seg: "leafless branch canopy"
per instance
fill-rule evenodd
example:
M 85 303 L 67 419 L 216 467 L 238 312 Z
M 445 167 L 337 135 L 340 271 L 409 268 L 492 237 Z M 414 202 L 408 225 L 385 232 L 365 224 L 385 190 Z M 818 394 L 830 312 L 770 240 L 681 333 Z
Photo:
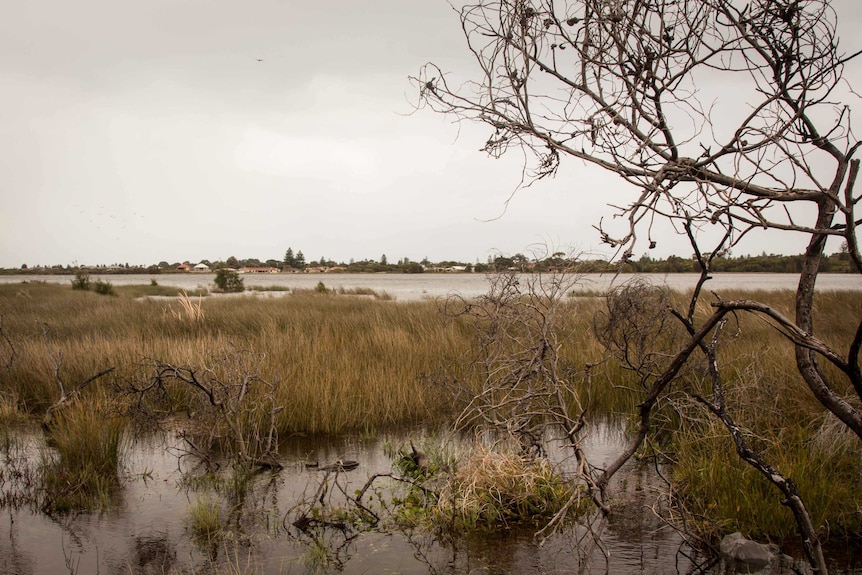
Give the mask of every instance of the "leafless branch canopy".
M 276 417 L 284 408 L 276 400 L 276 385 L 262 378 L 259 372 L 265 355 L 232 349 L 223 357 L 216 357 L 203 367 L 183 366 L 157 361 L 148 366 L 150 373 L 145 381 L 129 382 L 127 392 L 135 398 L 132 408 L 136 413 L 150 415 L 158 411 L 165 398 L 171 394 L 170 387 L 175 385 L 196 396 L 199 410 L 194 417 L 207 432 L 200 434 L 203 441 L 199 446 L 192 433 L 181 431 L 179 435 L 188 446 L 188 450 L 211 464 L 208 454 L 214 445 L 221 444 L 222 450 L 233 458 L 234 462 L 260 468 L 281 469 L 281 465 L 277 460 L 278 439 Z
M 845 66 L 856 63 L 862 50 L 846 54 L 839 49 L 836 13 L 828 0 L 477 0 L 459 10 L 462 29 L 479 71 L 473 79 L 462 84 L 433 63 L 426 64 L 412 80 L 418 94 L 417 107 L 486 125 L 492 130 L 482 149 L 495 158 L 513 148 L 530 152 L 535 160 L 531 175 L 535 180 L 554 175 L 566 155 L 618 175 L 635 191 L 630 201 L 619 201 L 614 226 L 596 225 L 599 235 L 626 261 L 642 237 L 653 248 L 652 224 L 657 220 L 669 221 L 690 243 L 702 273 L 686 312 L 670 308 L 662 292 L 633 285 L 610 296 L 608 312 L 596 324 L 603 343 L 637 374 L 644 393 L 638 406 L 639 422 L 630 444 L 594 481 L 602 493 L 610 479 L 647 439 L 656 405 L 693 359 L 706 363 L 715 383 L 712 397 L 700 399 L 731 433 L 741 457 L 771 480 L 790 502 L 797 496 L 791 483 L 748 448 L 724 405 L 715 348 L 724 324 L 737 313 L 755 314 L 771 324 L 795 349 L 797 370 L 816 399 L 858 437 L 862 439 L 862 416 L 855 400 L 862 397 L 862 317 L 847 349 L 833 349 L 815 334 L 814 289 L 828 238 L 840 238 L 846 246 L 853 272 L 862 274 L 858 236 L 860 193 L 856 186 L 860 163 L 849 103 L 859 97 L 843 78 Z M 711 313 L 695 314 L 714 257 L 756 228 L 804 235 L 808 238 L 796 294 L 794 319 L 760 303 L 742 300 L 714 302 Z M 818 541 L 801 501 L 791 504 L 813 568 L 827 572 Z M 705 250 L 706 237 L 720 238 L 712 249 Z M 704 236 L 707 227 L 720 232 Z
M 514 147 L 531 150 L 536 159 L 535 179 L 555 174 L 562 156 L 571 156 L 616 173 L 640 191 L 635 200 L 619 209 L 629 225 L 612 235 L 598 225 L 604 241 L 631 254 L 640 227 L 657 214 L 682 223 L 719 225 L 733 231 L 732 244 L 753 228 L 772 228 L 847 237 L 858 270 L 862 265 L 855 242 L 856 210 L 860 197 L 849 180 L 850 162 L 859 145 L 851 129 L 850 108 L 840 101 L 851 93 L 842 79 L 843 68 L 859 54 L 844 55 L 838 48 L 836 15 L 827 0 L 758 0 L 748 3 L 723 0 L 492 0 L 466 6 L 460 12 L 464 34 L 481 72 L 475 80 L 458 85 L 435 64 L 426 64 L 412 80 L 419 93 L 418 106 L 488 125 L 492 131 L 483 149 L 495 157 Z M 831 216 L 815 225 L 782 205 L 798 201 L 813 204 Z

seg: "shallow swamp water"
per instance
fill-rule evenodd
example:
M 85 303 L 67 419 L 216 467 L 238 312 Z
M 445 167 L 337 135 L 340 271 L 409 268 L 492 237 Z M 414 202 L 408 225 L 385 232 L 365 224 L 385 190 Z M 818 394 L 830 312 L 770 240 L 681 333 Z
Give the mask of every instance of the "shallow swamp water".
M 393 471 L 392 453 L 414 441 L 423 445 L 445 443 L 440 437 L 417 431 L 366 437 L 313 438 L 293 437 L 282 441 L 281 457 L 284 470 L 259 474 L 242 493 L 219 494 L 209 485 L 188 482 L 190 461 L 179 457 L 179 442 L 171 432 L 140 437 L 129 446 L 114 503 L 107 511 L 49 516 L 25 506 L 5 506 L 0 523 L 0 575 L 85 574 L 239 573 L 282 574 L 288 573 L 523 574 L 612 573 L 616 574 L 727 573 L 729 568 L 685 546 L 680 536 L 653 513 L 658 483 L 654 467 L 632 464 L 618 478 L 614 487 L 622 503 L 608 521 L 594 521 L 593 528 L 601 533 L 600 546 L 595 546 L 583 527 L 570 527 L 540 544 L 531 530 L 502 529 L 498 532 L 442 541 L 422 531 L 391 528 L 365 531 L 329 529 L 310 534 L 291 525 L 300 503 L 316 497 L 322 480 L 331 482 L 326 503 L 338 505 L 338 489 L 353 495 L 373 474 Z M 215 542 L 202 542 L 194 536 L 188 522 L 190 508 L 202 497 L 219 503 L 226 534 Z M 1 463 L 8 472 L 15 458 L 36 462 L 45 448 L 32 430 L 9 431 Z M 588 440 L 587 451 L 594 464 L 602 465 L 621 446 L 622 434 L 603 426 Z M 328 475 L 320 469 L 339 460 L 359 462 L 357 469 Z M 843 572 L 862 573 L 851 567 Z

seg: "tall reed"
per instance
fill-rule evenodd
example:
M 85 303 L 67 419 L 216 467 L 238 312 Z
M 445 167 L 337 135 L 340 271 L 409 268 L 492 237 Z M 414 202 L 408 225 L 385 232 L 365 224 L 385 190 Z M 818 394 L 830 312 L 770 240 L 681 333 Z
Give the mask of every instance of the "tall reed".
M 248 350 L 265 356 L 261 377 L 278 384 L 277 396 L 284 408 L 279 421 L 280 430 L 331 433 L 433 421 L 450 415 L 452 408 L 439 381 L 461 376 L 458 366 L 471 357 L 476 344 L 464 322 L 443 316 L 435 302 L 389 302 L 345 295 L 325 295 L 310 291 L 274 298 L 253 297 L 189 299 L 191 315 L 174 299 L 101 298 L 92 293 L 49 284 L 9 284 L 0 286 L 0 315 L 16 349 L 15 365 L 3 372 L 7 393 L 14 392 L 20 409 L 38 413 L 56 400 L 57 389 L 46 351 L 49 344 L 63 353 L 62 376 L 73 385 L 110 366 L 118 367 L 118 378 L 140 375 L 141 360 L 149 358 L 176 364 L 202 366 L 226 349 Z M 637 382 L 614 361 L 603 361 L 605 352 L 593 333 L 593 315 L 604 306 L 604 298 L 573 298 L 564 306 L 560 326 L 560 363 L 587 408 L 595 414 L 631 414 L 640 397 Z M 743 316 L 741 335 L 725 344 L 721 358 L 732 371 L 735 386 L 745 382 L 754 359 L 765 372 L 759 381 L 785 386 L 797 380 L 790 347 L 762 320 Z M 817 334 L 829 343 L 846 342 L 853 329 L 853 311 L 862 307 L 860 294 L 827 292 L 816 298 L 822 315 Z M 817 417 L 819 408 L 804 387 L 791 394 L 769 394 L 792 411 L 801 406 Z M 792 308 L 791 292 L 752 293 L 721 294 L 727 298 L 743 296 L 764 299 L 788 314 Z M 178 389 L 178 400 L 189 396 Z M 46 337 L 41 324 L 51 326 Z
M 860 534 L 862 526 L 862 443 L 820 405 L 797 372 L 793 347 L 765 318 L 747 313 L 733 317 L 734 324 L 726 329 L 716 356 L 724 377 L 726 407 L 752 447 L 760 452 L 765 460 L 796 483 L 815 524 L 832 536 Z M 673 474 L 690 519 L 707 537 L 738 530 L 754 537 L 766 537 L 779 541 L 796 533 L 796 524 L 790 511 L 779 503 L 780 493 L 760 474 L 740 460 L 725 428 L 713 419 L 693 400 L 676 400 L 674 408 L 679 415 L 671 444 L 675 464 Z M 816 315 L 815 334 L 841 353 L 846 355 L 862 315 L 862 294 L 845 292 L 823 292 L 815 295 Z M 787 317 L 794 317 L 794 292 L 728 292 L 720 294 L 726 299 L 749 299 L 766 302 Z M 689 373 L 683 383 L 709 396 L 711 385 L 696 373 Z M 837 391 L 853 402 L 850 383 Z M 823 362 L 824 371 L 837 375 L 833 367 Z

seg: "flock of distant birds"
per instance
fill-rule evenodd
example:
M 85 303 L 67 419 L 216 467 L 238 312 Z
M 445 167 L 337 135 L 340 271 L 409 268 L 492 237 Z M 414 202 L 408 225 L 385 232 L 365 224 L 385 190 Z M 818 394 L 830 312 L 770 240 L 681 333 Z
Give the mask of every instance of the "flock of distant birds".
M 101 210 L 105 209 L 102 204 L 98 209 L 99 210 L 94 217 L 89 217 L 89 223 L 92 224 L 94 229 L 102 231 L 104 229 L 100 224 L 104 219 L 105 214 Z M 116 215 L 110 213 L 106 215 L 110 219 L 122 224 L 119 228 L 119 230 L 123 230 L 127 228 L 128 223 L 130 222 L 130 218 L 125 218 L 118 220 Z M 78 209 L 80 215 L 85 215 L 88 213 L 88 209 L 84 208 L 79 204 L 74 204 L 72 207 Z M 143 219 L 145 216 L 134 211 L 131 216 L 133 218 Z M 119 240 L 120 236 L 116 236 L 115 239 Z

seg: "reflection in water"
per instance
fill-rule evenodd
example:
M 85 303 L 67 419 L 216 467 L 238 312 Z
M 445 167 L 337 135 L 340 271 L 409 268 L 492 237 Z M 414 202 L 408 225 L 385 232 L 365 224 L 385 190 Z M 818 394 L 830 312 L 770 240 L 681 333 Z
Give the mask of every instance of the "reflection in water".
M 0 530 L 0 573 L 12 573 L 24 575 L 36 573 L 34 559 L 30 553 L 34 551 L 21 543 L 21 527 L 15 523 L 15 513 L 10 511 L 4 515 L 3 522 L 4 525 Z
M 620 504 L 607 520 L 595 516 L 588 524 L 571 527 L 540 544 L 530 530 L 502 529 L 495 533 L 437 539 L 420 530 L 366 531 L 348 524 L 338 528 L 299 529 L 291 524 L 297 504 L 316 494 L 322 479 L 339 482 L 343 494 L 353 495 L 373 474 L 391 472 L 392 463 L 389 455 L 409 441 L 407 434 L 368 438 L 349 437 L 320 439 L 296 438 L 286 441 L 281 456 L 285 470 L 239 477 L 227 472 L 220 483 L 182 481 L 176 459 L 167 448 L 173 439 L 168 435 L 137 441 L 124 469 L 124 503 L 122 508 L 102 513 L 76 514 L 53 518 L 24 509 L 4 509 L 6 520 L 0 523 L 0 573 L 30 574 L 79 573 L 141 574 L 201 572 L 282 574 L 311 572 L 433 574 L 490 573 L 556 573 L 609 572 L 617 574 L 695 572 L 694 563 L 679 551 L 685 548 L 679 535 L 663 523 L 651 509 L 657 500 L 655 473 L 648 465 L 634 466 L 619 477 Z M 218 497 L 227 528 L 226 535 L 202 548 L 193 543 L 187 523 L 189 506 L 202 495 Z M 591 457 L 600 464 L 622 439 L 622 432 L 604 426 L 590 440 Z M 358 469 L 333 476 L 305 465 L 309 462 L 329 463 L 348 459 L 360 462 Z M 326 492 L 335 499 L 338 493 L 333 490 Z M 596 532 L 602 537 L 594 544 Z
M 128 551 L 129 558 L 128 571 L 123 570 L 123 566 L 117 566 L 117 573 L 128 572 L 138 575 L 151 575 L 169 573 L 175 565 L 177 557 L 176 548 L 165 533 L 146 533 L 134 537 L 131 542 L 131 547 Z

